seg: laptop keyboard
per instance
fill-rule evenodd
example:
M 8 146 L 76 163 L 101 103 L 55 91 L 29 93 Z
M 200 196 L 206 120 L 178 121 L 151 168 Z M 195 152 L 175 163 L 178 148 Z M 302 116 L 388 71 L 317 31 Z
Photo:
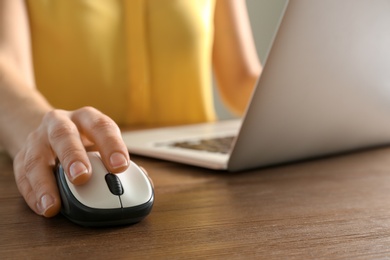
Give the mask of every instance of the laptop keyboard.
M 220 137 L 205 139 L 194 140 L 188 141 L 182 141 L 174 142 L 167 144 L 168 146 L 173 147 L 187 149 L 197 150 L 210 152 L 215 153 L 219 153 L 226 154 L 230 152 L 235 136 L 228 136 L 224 137 Z

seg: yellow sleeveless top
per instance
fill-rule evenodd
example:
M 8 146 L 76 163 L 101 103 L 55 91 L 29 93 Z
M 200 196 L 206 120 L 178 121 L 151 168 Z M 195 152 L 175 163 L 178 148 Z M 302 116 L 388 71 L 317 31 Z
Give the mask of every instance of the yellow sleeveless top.
M 211 83 L 211 56 L 213 36 L 213 26 L 214 0 L 27 0 L 27 7 L 30 20 L 33 58 L 37 87 L 55 107 L 70 110 L 76 109 L 86 105 L 95 107 L 111 117 L 119 124 L 167 124 L 188 123 L 215 120 Z

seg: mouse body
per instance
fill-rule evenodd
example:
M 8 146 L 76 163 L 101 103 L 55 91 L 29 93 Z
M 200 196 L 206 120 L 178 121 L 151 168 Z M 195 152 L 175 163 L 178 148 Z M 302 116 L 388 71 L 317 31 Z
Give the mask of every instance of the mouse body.
M 98 152 L 88 152 L 88 156 L 92 166 L 92 174 L 90 179 L 86 184 L 80 185 L 75 185 L 70 182 L 61 164 L 58 164 L 56 171 L 56 177 L 61 197 L 62 203 L 61 213 L 71 221 L 80 225 L 87 226 L 107 226 L 133 224 L 139 222 L 149 214 L 154 204 L 154 194 L 153 185 L 144 171 L 133 162 L 131 162 L 129 168 L 124 172 L 117 174 L 113 174 L 108 172 L 103 163 Z

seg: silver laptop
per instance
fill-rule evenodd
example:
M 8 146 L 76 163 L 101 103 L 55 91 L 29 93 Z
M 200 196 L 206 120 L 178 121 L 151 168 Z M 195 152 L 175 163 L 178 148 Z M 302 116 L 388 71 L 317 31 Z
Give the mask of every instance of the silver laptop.
M 131 153 L 215 169 L 236 171 L 272 165 L 382 145 L 390 143 L 390 0 L 290 0 L 286 6 L 265 65 L 245 115 L 242 119 L 187 126 L 171 127 L 129 132 L 123 132 L 123 138 Z

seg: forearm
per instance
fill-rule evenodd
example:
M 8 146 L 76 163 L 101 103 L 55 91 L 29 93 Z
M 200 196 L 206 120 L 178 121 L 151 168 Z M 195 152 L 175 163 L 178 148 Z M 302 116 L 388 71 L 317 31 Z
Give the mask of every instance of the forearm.
M 253 90 L 261 72 L 261 66 L 259 69 L 253 73 L 243 72 L 242 74 L 235 77 L 227 77 L 217 72 L 215 73 L 219 91 L 222 99 L 232 112 L 237 115 L 241 115 L 244 113 L 247 106 L 252 95 Z
M 11 66 L 4 61 L 4 59 L 0 59 L 0 143 L 13 158 L 20 149 L 27 137 L 40 123 L 44 114 L 45 114 L 52 109 L 49 104 L 35 88 L 31 85 L 31 81 L 28 80 L 19 73 L 15 66 Z
M 214 70 L 220 92 L 222 97 L 225 102 L 232 110 L 238 114 L 242 114 L 246 107 L 252 92 L 254 86 L 261 72 L 261 65 L 257 53 L 245 4 L 245 0 L 218 0 L 216 5 L 215 16 L 215 28 L 213 58 Z

